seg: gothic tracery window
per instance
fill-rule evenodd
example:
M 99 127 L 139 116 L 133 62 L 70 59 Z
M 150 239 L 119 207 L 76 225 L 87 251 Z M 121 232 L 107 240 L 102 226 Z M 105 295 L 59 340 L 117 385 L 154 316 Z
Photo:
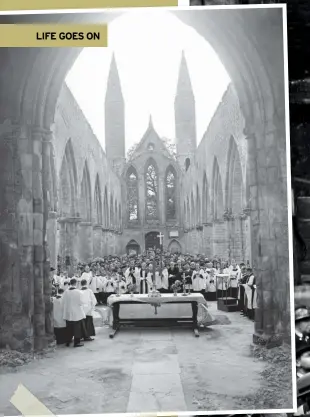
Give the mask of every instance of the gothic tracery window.
M 154 163 L 151 162 L 147 165 L 145 174 L 146 194 L 146 219 L 153 220 L 158 219 L 158 177 L 156 168 Z
M 128 220 L 131 221 L 137 221 L 138 219 L 138 204 L 139 200 L 138 195 L 138 179 L 137 174 L 134 168 L 132 168 L 128 171 L 127 176 L 127 191 L 128 213 Z
M 176 178 L 175 171 L 171 168 L 169 168 L 169 169 L 166 176 L 166 216 L 167 220 L 172 220 L 176 219 Z

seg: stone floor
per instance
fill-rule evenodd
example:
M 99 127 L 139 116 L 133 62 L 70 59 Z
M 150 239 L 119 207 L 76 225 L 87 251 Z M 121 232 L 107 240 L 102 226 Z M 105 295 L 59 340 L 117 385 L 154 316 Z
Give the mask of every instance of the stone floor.
M 211 303 L 210 310 L 222 323 L 201 331 L 200 338 L 195 338 L 190 329 L 125 329 L 119 332 L 113 340 L 108 338 L 109 330 L 106 326 L 97 328 L 96 341 L 86 343 L 84 347 L 78 349 L 61 347 L 44 359 L 36 361 L 17 369 L 13 372 L 0 372 L 0 413 L 8 416 L 19 414 L 9 401 L 19 383 L 23 384 L 55 414 L 144 412 L 169 411 L 201 411 L 202 405 L 205 411 L 242 409 L 243 399 L 257 391 L 263 382 L 260 375 L 264 368 L 264 363 L 251 359 L 249 346 L 252 340 L 253 323 L 236 313 L 225 313 L 217 311 L 215 303 Z M 98 314 L 95 323 L 100 324 L 101 320 Z

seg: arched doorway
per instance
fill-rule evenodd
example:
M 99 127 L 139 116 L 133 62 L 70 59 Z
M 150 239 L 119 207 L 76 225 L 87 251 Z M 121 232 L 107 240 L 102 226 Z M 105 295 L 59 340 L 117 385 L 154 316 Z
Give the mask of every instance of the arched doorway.
M 131 240 L 126 246 L 126 251 L 127 255 L 136 255 L 140 253 L 140 246 L 135 240 Z
M 146 251 L 152 249 L 160 249 L 160 241 L 158 235 L 159 237 L 159 232 L 153 232 L 150 232 L 145 235 L 145 249 Z
M 53 174 L 48 161 L 53 148 L 53 122 L 58 96 L 66 75 L 81 50 L 77 48 L 3 48 L 0 52 L 1 81 L 0 98 L 1 133 L 0 150 L 2 157 L 7 163 L 0 167 L 0 209 L 2 213 L 9 207 L 10 213 L 1 217 L 1 233 L 3 256 L 1 285 L 9 290 L 0 292 L 0 305 L 10 304 L 11 316 L 0 318 L 3 337 L 0 345 L 23 349 L 40 348 L 54 338 L 51 316 L 51 307 L 48 301 L 49 261 L 46 257 L 47 243 L 45 239 L 48 216 L 51 210 L 50 197 L 50 180 Z M 283 28 L 282 9 L 240 9 L 228 10 L 208 10 L 208 17 L 201 11 L 173 11 L 174 15 L 193 28 L 210 43 L 217 53 L 230 76 L 236 90 L 246 123 L 244 133 L 247 139 L 248 148 L 247 168 L 251 173 L 249 187 L 250 191 L 252 227 L 252 247 L 254 266 L 257 274 L 258 304 L 256 319 L 256 333 L 260 339 L 267 338 L 279 333 L 283 325 L 285 310 L 289 304 L 286 286 L 289 281 L 289 251 L 280 258 L 277 247 L 287 241 L 287 208 L 285 149 L 285 106 L 284 85 Z M 55 23 L 91 22 L 106 23 L 117 17 L 121 13 L 73 13 L 48 16 Z M 46 21 L 46 16 L 29 15 L 25 16 L 2 16 L 2 23 L 38 23 Z M 270 169 L 275 173 L 273 182 L 266 183 L 266 173 Z M 23 296 L 21 300 L 18 285 L 12 285 L 12 281 L 23 282 Z M 12 181 L 18 183 L 13 200 L 11 195 Z M 36 293 L 36 306 L 26 300 L 32 300 Z M 277 213 L 276 222 L 274 216 L 267 216 L 268 212 Z M 269 276 L 281 277 L 270 282 Z M 21 172 L 26 180 L 21 181 Z M 42 153 L 36 151 L 42 147 Z M 12 216 L 17 221 L 12 223 Z M 13 258 L 15 267 L 12 271 Z
M 169 243 L 168 250 L 168 251 L 175 254 L 180 253 L 182 252 L 180 243 L 176 240 L 174 239 Z

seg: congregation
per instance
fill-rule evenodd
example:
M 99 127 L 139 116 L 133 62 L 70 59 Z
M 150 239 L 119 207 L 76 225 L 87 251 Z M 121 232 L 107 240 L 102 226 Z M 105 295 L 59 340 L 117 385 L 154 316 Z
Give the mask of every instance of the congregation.
M 229 296 L 238 300 L 240 313 L 254 321 L 257 294 L 256 290 L 255 277 L 249 263 L 237 265 L 236 261 L 227 262 L 216 257 L 212 260 L 199 255 L 198 256 L 164 253 L 154 250 L 142 255 L 133 254 L 121 257 L 111 256 L 95 259 L 88 264 L 79 264 L 69 278 L 69 271 L 62 271 L 51 268 L 51 276 L 54 318 L 54 327 L 57 344 L 65 344 L 69 346 L 74 339 L 74 347 L 84 346 L 80 340 L 89 341 L 94 340 L 95 332 L 93 321 L 93 313 L 97 305 L 106 305 L 109 297 L 116 294 L 147 294 L 154 290 L 163 293 L 175 293 L 181 291 L 201 293 L 207 301 L 215 301 L 220 298 Z

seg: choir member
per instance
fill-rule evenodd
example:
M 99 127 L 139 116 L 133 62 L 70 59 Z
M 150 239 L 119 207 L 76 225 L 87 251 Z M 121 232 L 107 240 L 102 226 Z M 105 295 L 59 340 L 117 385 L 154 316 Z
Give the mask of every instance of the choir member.
M 86 317 L 85 320 L 85 327 L 86 331 L 84 334 L 84 341 L 90 341 L 95 340 L 91 337 L 96 335 L 95 334 L 95 330 L 93 322 L 93 312 L 97 303 L 97 300 L 92 290 L 87 285 L 87 281 L 83 279 L 81 282 L 81 292 L 83 307 L 84 312 Z
M 66 321 L 63 318 L 63 300 L 62 298 L 64 291 L 63 289 L 58 289 L 58 294 L 56 294 L 53 298 L 53 308 L 54 328 L 54 332 L 56 340 L 57 345 L 65 344 L 67 341 Z
M 200 293 L 204 295 L 206 287 L 206 280 L 203 274 L 197 273 L 193 276 L 192 281 L 192 288 L 194 293 Z
M 162 285 L 161 292 L 164 293 L 168 293 L 169 291 L 169 277 L 168 270 L 165 265 L 166 264 L 162 263 Z
M 86 264 L 85 269 L 82 275 L 81 276 L 81 280 L 85 280 L 84 279 L 87 281 L 87 285 L 88 285 L 93 275 L 91 269 L 90 271 L 90 267 L 87 265 Z
M 84 345 L 81 342 L 84 332 L 84 320 L 86 317 L 83 307 L 83 302 L 81 294 L 81 291 L 76 288 L 76 280 L 71 278 L 70 284 L 70 288 L 64 292 L 63 299 L 63 318 L 66 322 L 67 334 L 67 340 L 66 345 L 69 346 L 72 341 L 72 337 L 74 340 L 74 347 L 80 347 Z
M 215 272 L 214 268 L 209 268 L 207 273 L 206 276 L 206 299 L 209 301 L 216 301 L 216 285 Z
M 241 273 L 240 269 L 235 260 L 232 260 L 231 264 L 228 268 L 229 277 L 228 286 L 229 292 L 229 296 L 236 298 L 238 297 L 238 286 L 239 278 Z
M 100 301 L 99 294 L 101 282 L 100 270 L 98 268 L 94 276 L 91 276 L 89 283 L 88 281 L 88 286 L 92 291 L 97 301 L 97 305 Z M 81 280 L 84 281 L 84 280 L 85 279 Z M 82 285 L 82 282 L 81 283 Z

